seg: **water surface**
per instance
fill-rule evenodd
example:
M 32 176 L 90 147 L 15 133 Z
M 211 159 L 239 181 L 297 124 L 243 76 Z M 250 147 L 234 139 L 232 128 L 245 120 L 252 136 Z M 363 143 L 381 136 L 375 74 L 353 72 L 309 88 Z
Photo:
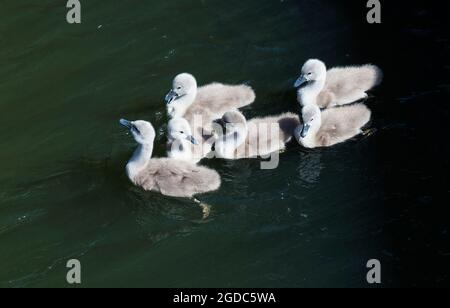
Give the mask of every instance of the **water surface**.
M 425 7 L 384 7 L 384 25 L 367 25 L 365 3 L 340 1 L 250 0 L 82 1 L 82 25 L 67 25 L 65 1 L 2 0 L 0 12 L 0 287 L 65 287 L 66 261 L 74 257 L 82 262 L 83 287 L 112 286 L 171 287 L 366 287 L 366 261 L 375 258 L 382 262 L 384 286 L 448 285 L 450 280 L 448 144 L 449 42 L 442 16 Z M 258 160 L 205 162 L 220 173 L 224 182 L 220 190 L 201 197 L 214 207 L 210 220 L 201 221 L 201 210 L 188 200 L 168 198 L 132 187 L 123 171 L 135 144 L 117 123 L 119 118 L 150 120 L 158 130 L 155 155 L 164 156 L 166 120 L 163 98 L 177 72 L 193 72 L 201 85 L 214 81 L 251 84 L 258 96 L 254 104 L 243 111 L 251 117 L 298 110 L 293 83 L 303 62 L 310 57 L 321 58 L 331 66 L 372 62 L 383 67 L 386 77 L 383 86 L 373 92 L 368 104 L 373 111 L 372 127 L 378 130 L 373 136 L 354 140 L 330 149 L 308 151 L 293 143 L 283 155 L 277 170 L 260 170 Z

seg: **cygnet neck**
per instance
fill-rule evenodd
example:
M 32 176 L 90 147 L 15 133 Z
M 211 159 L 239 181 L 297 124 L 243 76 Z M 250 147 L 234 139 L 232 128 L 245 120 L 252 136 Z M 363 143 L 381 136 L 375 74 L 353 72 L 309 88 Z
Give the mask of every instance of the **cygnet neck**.
M 132 157 L 129 161 L 126 168 L 127 174 L 130 180 L 134 181 L 139 174 L 146 168 L 152 156 L 153 150 L 153 143 L 147 143 L 145 144 L 139 144 Z
M 175 139 L 171 139 L 170 142 L 170 148 L 168 149 L 169 153 L 169 157 L 174 159 L 186 161 L 190 161 L 192 158 L 192 149 L 193 145 L 190 141 L 186 140 Z
M 298 90 L 298 99 L 300 103 L 304 106 L 314 104 L 318 105 L 317 104 L 317 99 L 319 95 L 323 90 L 325 86 L 326 81 L 327 80 L 323 79 L 321 80 L 317 80 L 310 83 L 304 87 L 303 87 Z
M 197 96 L 197 92 L 198 92 L 197 88 L 192 89 L 190 93 L 186 94 L 183 96 L 177 99 L 170 104 L 168 106 L 168 111 L 171 118 L 179 118 L 183 117 L 188 109 L 194 102 Z
M 219 138 L 219 140 L 216 144 L 216 151 L 219 156 L 223 158 L 233 159 L 234 154 L 235 150 L 245 142 L 247 138 L 248 132 L 248 127 L 245 123 L 241 129 L 231 133 L 229 133 Z

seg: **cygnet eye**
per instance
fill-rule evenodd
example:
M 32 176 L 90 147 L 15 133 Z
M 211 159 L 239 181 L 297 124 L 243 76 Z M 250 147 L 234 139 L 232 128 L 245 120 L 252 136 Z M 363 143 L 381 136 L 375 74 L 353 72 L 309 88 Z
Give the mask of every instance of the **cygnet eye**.
M 133 129 L 136 133 L 140 134 L 140 133 L 139 129 L 135 126 L 133 124 L 132 131 Z
M 184 134 L 184 131 L 180 131 L 181 134 Z
M 311 76 L 312 74 L 312 72 L 310 72 L 309 71 L 308 76 Z
M 176 90 L 181 90 L 183 88 L 180 86 L 176 88 L 178 89 Z

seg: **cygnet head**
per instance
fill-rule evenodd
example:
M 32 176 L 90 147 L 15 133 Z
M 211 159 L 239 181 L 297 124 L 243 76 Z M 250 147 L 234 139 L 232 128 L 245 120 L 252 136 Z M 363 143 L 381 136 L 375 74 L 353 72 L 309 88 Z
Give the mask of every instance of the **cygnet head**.
M 327 72 L 326 65 L 322 61 L 315 59 L 311 59 L 306 62 L 302 68 L 300 77 L 296 81 L 294 86 L 297 88 L 302 87 L 303 85 L 311 83 L 316 81 L 320 81 L 324 82 L 326 80 Z
M 321 113 L 320 108 L 316 105 L 306 105 L 302 110 L 302 116 L 303 124 L 299 127 L 299 131 L 298 133 L 302 138 L 306 138 L 310 132 L 311 131 L 311 127 L 317 127 L 317 123 L 321 121 Z
M 246 124 L 247 122 L 243 114 L 237 111 L 232 111 L 225 113 L 221 119 L 214 121 L 214 123 L 218 124 L 221 128 L 223 133 L 226 134 L 230 134 L 239 133 L 246 130 Z
M 136 142 L 142 145 L 153 145 L 154 140 L 156 135 L 155 131 L 151 123 L 144 121 L 140 120 L 136 121 L 129 121 L 121 118 L 120 122 L 123 126 L 127 127 L 131 132 Z
M 191 94 L 196 93 L 197 87 L 197 83 L 195 78 L 193 75 L 186 73 L 182 73 L 174 78 L 172 88 L 166 96 L 165 100 L 168 105 L 175 101 L 187 95 Z
M 168 138 L 172 140 L 187 140 L 192 143 L 192 144 L 197 145 L 199 144 L 197 140 L 192 136 L 191 128 L 187 120 L 183 118 L 176 118 L 171 120 L 170 119 L 168 126 Z

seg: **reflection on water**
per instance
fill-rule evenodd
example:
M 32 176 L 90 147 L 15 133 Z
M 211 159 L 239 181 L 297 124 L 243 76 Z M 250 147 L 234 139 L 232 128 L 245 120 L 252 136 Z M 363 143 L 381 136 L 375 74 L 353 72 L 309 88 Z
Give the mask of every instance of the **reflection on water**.
M 315 153 L 309 153 L 303 156 L 299 163 L 298 168 L 297 166 L 298 178 L 296 184 L 301 186 L 307 189 L 312 187 L 319 182 L 322 169 L 324 168 L 321 163 L 321 152 Z

